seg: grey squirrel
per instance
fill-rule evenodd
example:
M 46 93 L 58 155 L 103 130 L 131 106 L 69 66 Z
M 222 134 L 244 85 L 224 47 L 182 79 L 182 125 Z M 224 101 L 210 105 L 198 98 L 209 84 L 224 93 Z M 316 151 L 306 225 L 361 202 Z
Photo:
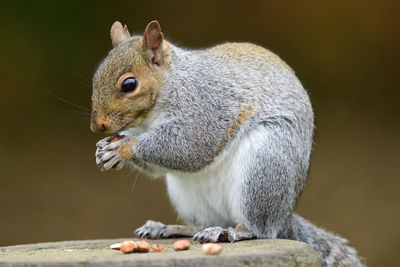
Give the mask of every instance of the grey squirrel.
M 259 238 L 283 238 L 306 242 L 321 255 L 323 266 L 363 266 L 355 250 L 347 245 L 347 240 L 316 227 L 293 212 L 299 196 L 304 187 L 309 167 L 313 133 L 313 112 L 308 95 L 291 68 L 276 55 L 264 48 L 250 43 L 226 43 L 202 50 L 191 50 L 178 47 L 165 40 L 158 21 L 152 21 L 147 26 L 142 37 L 138 35 L 131 36 L 126 26 L 116 21 L 110 31 L 113 48 L 99 66 L 94 75 L 93 82 L 91 126 L 92 131 L 119 135 L 116 140 L 106 137 L 97 143 L 96 161 L 102 170 L 120 169 L 127 163 L 133 168 L 154 177 L 165 176 L 170 199 L 179 216 L 188 225 L 166 225 L 151 220 L 135 231 L 138 236 L 150 238 L 165 238 L 181 236 L 191 237 L 200 242 L 219 242 Z

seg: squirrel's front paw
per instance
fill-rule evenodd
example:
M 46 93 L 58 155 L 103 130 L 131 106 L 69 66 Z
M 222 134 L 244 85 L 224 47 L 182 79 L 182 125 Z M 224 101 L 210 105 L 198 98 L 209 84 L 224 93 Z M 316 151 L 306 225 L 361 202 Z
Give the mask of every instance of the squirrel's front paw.
M 97 148 L 96 153 L 96 161 L 97 165 L 101 166 L 101 170 L 108 170 L 112 168 L 118 170 L 124 167 L 126 161 L 130 159 L 132 155 L 131 148 L 133 144 L 132 140 L 123 136 L 122 136 L 117 140 L 114 139 L 117 137 L 108 137 L 101 140 L 96 144 Z

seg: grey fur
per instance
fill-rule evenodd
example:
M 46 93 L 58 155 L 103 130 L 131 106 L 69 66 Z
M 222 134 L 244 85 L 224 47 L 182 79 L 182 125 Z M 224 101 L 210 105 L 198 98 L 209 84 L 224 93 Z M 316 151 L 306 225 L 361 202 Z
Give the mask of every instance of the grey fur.
M 241 190 L 236 193 L 241 195 L 240 211 L 244 220 L 236 223 L 243 224 L 246 229 L 238 238 L 232 229 L 224 229 L 216 225 L 205 225 L 210 227 L 196 234 L 195 239 L 203 241 L 221 241 L 221 236 L 230 234 L 230 242 L 247 238 L 285 238 L 303 241 L 309 244 L 321 255 L 324 266 L 362 266 L 354 250 L 346 245 L 346 240 L 317 228 L 297 215 L 293 214 L 294 207 L 306 181 L 312 145 L 313 127 L 313 111 L 307 94 L 291 69 L 275 55 L 255 45 L 247 44 L 228 43 L 205 50 L 186 50 L 170 44 L 169 65 L 162 88 L 158 93 L 152 112 L 158 115 L 159 124 L 136 136 L 138 142 L 130 149 L 133 155 L 130 164 L 148 174 L 175 172 L 197 172 L 210 165 L 219 154 L 228 149 L 234 140 L 243 139 L 256 129 L 261 129 L 260 136 L 249 152 L 251 159 L 246 163 Z M 97 161 L 108 169 L 117 164 L 120 169 L 122 159 L 117 156 L 119 143 L 111 148 L 103 141 L 98 143 Z M 147 224 L 137 230 L 139 236 L 159 237 L 162 226 Z M 237 119 L 244 110 L 250 115 L 238 123 Z M 196 218 L 186 218 L 187 223 L 196 223 Z M 128 49 L 123 43 L 114 49 Z M 94 77 L 104 76 L 101 72 Z
M 363 266 L 355 250 L 347 245 L 348 241 L 341 237 L 328 232 L 313 225 L 298 215 L 294 214 L 291 220 L 291 235 L 286 237 L 290 239 L 302 241 L 307 243 L 322 256 L 322 266 Z

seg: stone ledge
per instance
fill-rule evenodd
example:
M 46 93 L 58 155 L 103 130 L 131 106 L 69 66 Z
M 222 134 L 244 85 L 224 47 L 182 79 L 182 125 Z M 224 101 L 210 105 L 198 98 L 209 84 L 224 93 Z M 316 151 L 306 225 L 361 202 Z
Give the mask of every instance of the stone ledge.
M 159 252 L 123 254 L 119 251 L 109 249 L 110 244 L 133 238 L 122 238 L 120 239 L 70 241 L 30 244 L 4 247 L 0 247 L 0 266 L 115 266 L 188 266 L 192 267 L 199 266 L 289 266 L 321 266 L 321 262 L 317 253 L 309 246 L 302 242 L 278 239 L 267 239 L 243 241 L 235 243 L 220 243 L 225 248 L 220 255 L 214 256 L 205 255 L 201 249 L 201 245 L 193 242 L 190 250 L 177 252 L 172 249 L 172 244 L 177 239 L 155 240 L 154 243 L 166 246 L 164 252 Z M 154 240 L 148 240 L 151 245 Z

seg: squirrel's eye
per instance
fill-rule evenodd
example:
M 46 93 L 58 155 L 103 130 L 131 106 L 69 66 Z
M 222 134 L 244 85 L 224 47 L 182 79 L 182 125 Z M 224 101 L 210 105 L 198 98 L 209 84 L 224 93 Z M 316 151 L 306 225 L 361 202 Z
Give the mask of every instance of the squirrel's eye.
M 126 78 L 122 83 L 121 87 L 121 91 L 124 93 L 128 93 L 134 91 L 137 87 L 138 84 L 136 79 L 133 77 L 128 77 L 130 78 Z

